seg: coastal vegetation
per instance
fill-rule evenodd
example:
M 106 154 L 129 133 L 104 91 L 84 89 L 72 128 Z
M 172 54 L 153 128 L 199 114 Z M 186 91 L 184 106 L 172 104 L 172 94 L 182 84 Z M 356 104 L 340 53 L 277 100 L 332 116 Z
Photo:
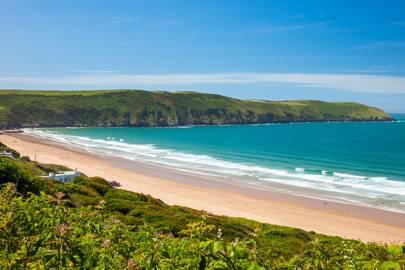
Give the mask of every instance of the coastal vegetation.
M 148 195 L 126 191 L 112 187 L 108 181 L 99 177 L 89 177 L 82 175 L 69 184 L 53 181 L 41 176 L 67 168 L 56 165 L 35 162 L 26 157 L 13 159 L 2 157 L 0 161 L 0 269 L 386 269 L 403 269 L 405 265 L 405 247 L 401 245 L 389 245 L 364 242 L 323 235 L 298 229 L 261 223 L 245 219 L 220 216 L 184 207 L 167 205 L 163 202 Z
M 69 126 L 92 127 L 112 127 L 116 126 L 141 127 L 191 125 L 249 124 L 256 123 L 311 121 L 374 121 L 389 120 L 392 118 L 381 110 L 373 107 L 351 102 L 325 102 L 312 100 L 279 101 L 257 100 L 241 100 L 214 94 L 207 94 L 192 92 L 154 92 L 137 90 L 91 91 L 42 91 L 0 90 L 0 128 L 43 127 L 60 127 Z

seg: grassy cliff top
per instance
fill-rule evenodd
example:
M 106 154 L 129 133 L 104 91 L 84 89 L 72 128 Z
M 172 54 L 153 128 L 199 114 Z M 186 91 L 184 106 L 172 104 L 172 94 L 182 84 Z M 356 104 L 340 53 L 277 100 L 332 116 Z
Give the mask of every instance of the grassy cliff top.
M 98 95 L 100 94 L 113 93 L 131 91 L 144 91 L 142 90 L 131 90 L 127 89 L 107 90 L 32 90 L 12 89 L 0 89 L 0 96 L 5 95 L 33 95 L 56 96 L 67 96 L 71 95 L 78 96 Z
M 326 102 L 315 100 L 272 101 L 266 100 L 242 100 L 215 94 L 207 94 L 195 92 L 173 92 L 130 90 L 59 91 L 0 90 L 0 127 L 28 127 L 51 126 L 173 126 L 178 125 L 235 124 L 310 121 L 350 121 L 391 120 L 390 116 L 380 109 L 353 102 Z

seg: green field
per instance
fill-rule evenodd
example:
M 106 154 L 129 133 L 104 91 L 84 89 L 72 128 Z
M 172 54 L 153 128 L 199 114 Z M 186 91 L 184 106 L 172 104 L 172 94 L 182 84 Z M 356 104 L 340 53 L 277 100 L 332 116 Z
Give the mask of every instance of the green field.
M 387 120 L 392 118 L 380 109 L 352 102 L 325 102 L 313 100 L 275 101 L 266 101 L 240 100 L 219 95 L 190 92 L 153 92 L 137 90 L 64 91 L 35 91 L 13 90 L 0 90 L 0 128 L 84 126 L 88 127 L 139 126 L 145 127 L 162 126 L 240 124 L 301 121 L 354 121 Z
M 298 229 L 261 223 L 245 219 L 214 215 L 184 207 L 167 205 L 163 202 L 150 196 L 114 188 L 104 179 L 96 177 L 79 176 L 71 183 L 62 183 L 38 177 L 47 173 L 67 168 L 56 165 L 33 162 L 26 157 L 20 157 L 15 160 L 0 157 L 0 269 L 385 269 L 403 269 L 405 265 L 405 247 L 401 245 L 386 245 L 374 243 L 367 243 L 323 235 Z M 5 145 L 0 145 L 3 149 L 7 149 Z

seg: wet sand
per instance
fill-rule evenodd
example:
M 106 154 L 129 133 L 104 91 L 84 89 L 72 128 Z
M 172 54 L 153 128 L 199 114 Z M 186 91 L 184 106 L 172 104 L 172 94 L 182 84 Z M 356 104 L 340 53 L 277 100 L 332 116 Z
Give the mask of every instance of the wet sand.
M 278 192 L 243 186 L 233 183 L 226 183 L 205 177 L 150 164 L 94 154 L 82 150 L 24 134 L 0 135 L 0 141 L 24 155 L 43 163 L 52 163 L 64 165 L 71 168 L 75 168 L 89 176 L 100 176 L 110 180 L 115 180 L 121 183 L 123 189 L 149 194 L 171 205 L 179 205 L 206 211 L 215 214 L 246 218 L 269 223 L 299 228 L 320 233 L 367 241 L 387 242 L 405 242 L 405 214 L 366 207 L 299 196 Z

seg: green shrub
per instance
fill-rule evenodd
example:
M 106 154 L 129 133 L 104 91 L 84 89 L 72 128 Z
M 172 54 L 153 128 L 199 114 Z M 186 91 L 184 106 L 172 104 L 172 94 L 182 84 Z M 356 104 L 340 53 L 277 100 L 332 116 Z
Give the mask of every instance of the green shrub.
M 144 195 L 145 194 L 136 193 L 124 190 L 118 189 L 110 189 L 105 195 L 106 198 L 109 199 L 122 199 L 130 201 L 135 201 L 133 202 L 140 201 L 145 202 L 149 200 L 148 196 Z
M 111 185 L 104 179 L 100 177 L 88 177 L 84 175 L 80 175 L 80 176 L 74 178 L 74 183 L 89 187 L 95 191 L 100 195 L 104 196 L 108 191 L 112 189 Z
M 383 262 L 380 269 L 383 270 L 402 270 L 401 265 L 397 262 L 389 261 L 385 261 L 387 262 Z
M 136 207 L 135 204 L 136 202 L 128 200 L 122 199 L 108 199 L 107 202 L 107 208 L 112 211 L 117 211 L 123 214 L 127 214 L 128 213 Z
M 398 255 L 402 253 L 405 253 L 405 245 L 392 245 L 387 248 L 387 249 L 390 254 L 396 256 L 394 255 Z
M 17 166 L 13 161 L 7 158 L 0 158 L 0 184 L 2 184 L 10 182 L 15 184 L 19 193 L 26 194 L 29 192 L 32 192 L 37 194 L 45 188 L 44 182 L 40 179 L 38 177 L 32 176 L 26 171 Z
M 31 161 L 29 157 L 30 156 L 22 156 L 19 158 L 23 161 Z
M 61 171 L 68 171 L 72 170 L 65 166 L 53 164 L 47 164 L 35 162 L 36 166 L 47 174 L 51 172 L 55 172 L 54 173 Z
M 93 197 L 75 193 L 74 193 L 70 195 L 70 199 L 74 206 L 76 207 L 94 205 L 96 205 L 101 201 L 97 198 Z

